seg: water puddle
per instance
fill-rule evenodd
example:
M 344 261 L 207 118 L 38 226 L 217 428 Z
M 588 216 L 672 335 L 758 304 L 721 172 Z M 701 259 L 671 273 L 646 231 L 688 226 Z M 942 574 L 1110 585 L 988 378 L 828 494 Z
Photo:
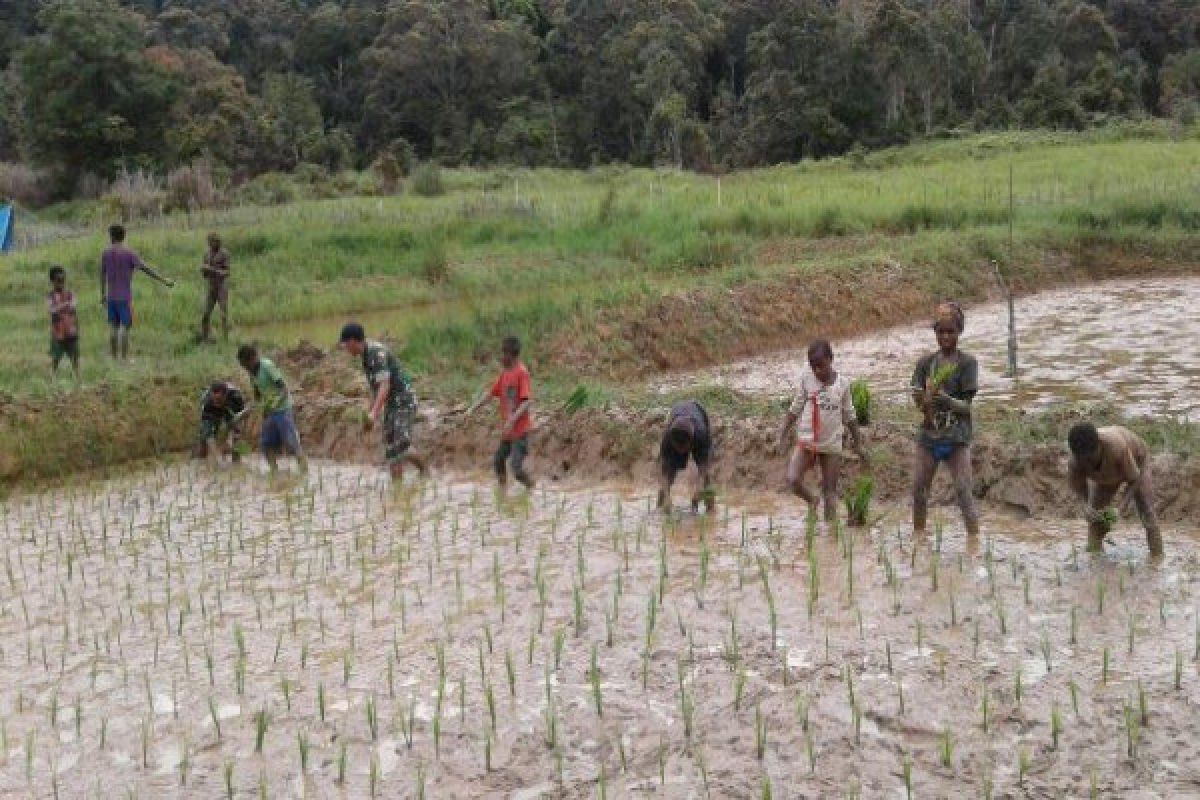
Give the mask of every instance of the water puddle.
M 1060 402 L 1111 402 L 1128 415 L 1169 414 L 1194 418 L 1200 416 L 1200 323 L 1200 277 L 1118 281 L 1044 292 L 1017 299 L 1019 384 L 1006 377 L 1008 328 L 1006 304 L 997 302 L 969 308 L 961 347 L 979 357 L 982 399 L 1038 410 Z M 916 359 L 937 346 L 927 325 L 912 324 L 834 343 L 837 367 L 844 375 L 868 378 L 877 394 L 887 399 L 904 400 Z M 670 376 L 659 384 L 663 392 L 701 383 L 723 385 L 749 393 L 785 393 L 795 386 L 806 363 L 804 352 L 797 350 L 749 359 L 711 369 Z

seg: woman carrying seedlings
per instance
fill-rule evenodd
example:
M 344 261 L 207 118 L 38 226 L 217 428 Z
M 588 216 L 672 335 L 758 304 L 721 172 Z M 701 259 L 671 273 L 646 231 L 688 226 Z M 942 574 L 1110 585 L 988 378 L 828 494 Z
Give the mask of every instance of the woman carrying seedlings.
M 957 499 L 968 535 L 978 535 L 979 521 L 972 493 L 973 480 L 970 456 L 970 443 L 973 435 L 972 402 L 978 390 L 978 364 L 976 358 L 958 348 L 959 338 L 965 327 L 965 315 L 957 303 L 945 302 L 937 306 L 933 326 L 939 350 L 921 358 L 916 365 L 912 380 L 912 394 L 915 405 L 922 413 L 922 421 L 917 436 L 913 491 L 913 527 L 916 534 L 925 532 L 929 490 L 939 464 L 945 462 L 951 470 Z
M 809 368 L 802 373 L 798 392 L 787 413 L 779 441 L 780 450 L 785 450 L 792 427 L 796 430 L 795 446 L 788 465 L 786 481 L 792 490 L 807 502 L 811 514 L 815 515 L 818 503 L 824 498 L 825 521 L 831 524 L 836 520 L 838 501 L 838 481 L 845 433 L 849 432 L 854 450 L 866 462 L 868 458 L 862 444 L 851 398 L 850 381 L 833 369 L 833 349 L 827 340 L 817 339 L 810 344 L 807 353 Z M 821 473 L 820 494 L 805 485 L 805 478 L 808 472 L 818 465 Z

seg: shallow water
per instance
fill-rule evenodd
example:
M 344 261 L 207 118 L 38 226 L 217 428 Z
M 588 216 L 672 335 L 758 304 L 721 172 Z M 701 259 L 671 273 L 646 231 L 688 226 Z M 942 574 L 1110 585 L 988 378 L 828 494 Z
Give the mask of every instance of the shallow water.
M 213 476 L 191 465 L 170 466 L 109 481 L 13 498 L 0 510 L 6 565 L 0 580 L 0 796 L 225 797 L 227 771 L 236 796 L 369 796 L 414 796 L 423 781 L 427 797 L 595 797 L 603 784 L 608 796 L 759 797 L 768 780 L 774 797 L 903 796 L 902 762 L 911 759 L 915 797 L 978 795 L 989 782 L 998 796 L 1041 796 L 1122 795 L 1187 796 L 1200 789 L 1193 708 L 1200 697 L 1196 660 L 1200 558 L 1193 534 L 1168 530 L 1166 562 L 1148 565 L 1140 531 L 1123 524 L 1107 557 L 1084 557 L 1080 527 L 985 518 L 986 539 L 970 545 L 952 519 L 917 543 L 888 516 L 869 530 L 808 535 L 794 503 L 781 495 L 740 492 L 710 516 L 653 514 L 649 492 L 621 485 L 584 492 L 545 490 L 500 501 L 487 486 L 448 476 L 394 495 L 376 471 L 319 463 L 311 476 L 273 487 L 253 469 Z M 1139 708 L 1139 686 L 1147 709 L 1130 746 L 1127 707 Z M 262 711 L 269 721 L 258 753 L 255 718 Z M 1056 742 L 1050 728 L 1054 708 L 1064 723 Z
M 1008 327 L 1006 304 L 994 303 L 969 308 L 961 347 L 979 357 L 982 400 L 1038 410 L 1062 401 L 1111 402 L 1128 415 L 1170 414 L 1195 418 L 1200 412 L 1200 302 L 1200 278 L 1164 278 L 1110 282 L 1039 293 L 1016 300 L 1019 374 L 1018 384 L 1006 376 Z M 937 347 L 929 326 L 913 324 L 834 343 L 837 369 L 847 376 L 867 378 L 880 396 L 903 399 L 917 358 Z M 664 390 L 700 383 L 725 385 L 752 393 L 786 393 L 796 385 L 807 360 L 801 350 L 750 359 L 699 372 L 673 375 L 661 383 Z

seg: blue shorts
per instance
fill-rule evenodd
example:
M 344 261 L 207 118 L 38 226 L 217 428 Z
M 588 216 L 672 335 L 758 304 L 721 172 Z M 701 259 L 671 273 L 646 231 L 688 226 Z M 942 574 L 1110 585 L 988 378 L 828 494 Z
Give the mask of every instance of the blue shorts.
M 260 445 L 264 451 L 277 452 L 284 449 L 293 454 L 301 453 L 299 438 L 292 411 L 290 409 L 273 413 L 264 417 L 260 437 Z
M 132 305 L 131 301 L 123 300 L 110 300 L 107 301 L 107 315 L 109 325 L 113 327 L 121 327 L 128 328 L 132 327 L 133 321 Z

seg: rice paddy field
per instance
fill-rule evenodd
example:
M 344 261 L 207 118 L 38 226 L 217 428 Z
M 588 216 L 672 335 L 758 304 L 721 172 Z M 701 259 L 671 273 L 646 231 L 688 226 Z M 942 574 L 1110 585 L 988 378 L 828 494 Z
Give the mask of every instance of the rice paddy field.
M 968 543 L 954 519 L 940 518 L 928 539 L 914 540 L 898 517 L 884 512 L 866 528 L 819 528 L 779 496 L 748 492 L 729 497 L 709 516 L 651 513 L 649 493 L 619 486 L 496 497 L 485 485 L 446 476 L 395 493 L 376 471 L 321 462 L 310 475 L 271 483 L 253 468 L 209 473 L 186 464 L 168 463 L 109 479 L 12 497 L 2 510 L 5 559 L 0 690 L 0 795 L 15 797 L 964 797 L 1188 796 L 1198 790 L 1193 710 L 1200 695 L 1197 549 L 1193 537 L 1168 530 L 1168 559 L 1148 565 L 1136 531 L 1122 529 L 1107 557 L 1080 553 L 1081 531 L 986 518 L 983 540 Z
M 167 217 L 130 225 L 130 244 L 181 285 L 171 294 L 139 278 L 133 363 L 109 361 L 95 274 L 107 219 L 83 223 L 79 208 L 25 219 L 33 246 L 0 263 L 6 348 L 0 349 L 0 537 L 0 797 L 808 798 L 1182 797 L 1200 795 L 1194 716 L 1200 697 L 1200 548 L 1195 525 L 1195 363 L 1187 345 L 1200 235 L 1200 138 L 1149 127 L 1082 134 L 988 135 L 719 177 L 648 170 L 444 172 L 442 193 L 331 199 Z M 923 321 L 931 301 L 948 295 L 969 303 L 964 347 L 980 354 L 986 380 L 979 419 L 991 468 L 981 538 L 967 539 L 956 515 L 939 508 L 930 535 L 915 539 L 895 487 L 905 480 L 902 390 L 913 355 L 932 343 Z M 779 487 L 767 453 L 803 344 L 817 334 L 832 335 L 843 368 L 870 381 L 879 402 L 870 442 L 880 492 L 861 527 L 817 524 Z M 1061 500 L 1061 428 L 1084 401 L 1146 433 L 1156 454 L 1167 557 L 1151 562 L 1134 519 L 1120 521 L 1103 555 L 1084 554 L 1085 526 Z M 200 389 L 215 377 L 243 382 L 233 355 L 242 340 L 279 355 L 297 389 L 299 424 L 315 458 L 310 474 L 270 478 L 256 455 L 214 471 L 181 458 L 194 433 Z M 424 411 L 417 442 L 436 444 L 433 477 L 395 486 L 364 451 L 362 381 L 350 360 L 326 354 L 347 316 L 392 342 L 415 376 Z M 514 331 L 524 338 L 545 430 L 533 446 L 537 490 L 498 495 L 485 474 L 494 431 L 454 416 L 493 372 L 498 337 Z M 673 398 L 701 396 L 720 421 L 718 503 L 711 513 L 652 511 L 656 416 Z M 81 302 L 84 366 L 81 385 L 48 374 L 45 271 L 62 263 Z M 204 233 L 219 229 L 233 257 L 234 335 L 228 343 L 197 344 Z M 998 273 L 1017 291 L 1025 385 L 1005 382 Z

